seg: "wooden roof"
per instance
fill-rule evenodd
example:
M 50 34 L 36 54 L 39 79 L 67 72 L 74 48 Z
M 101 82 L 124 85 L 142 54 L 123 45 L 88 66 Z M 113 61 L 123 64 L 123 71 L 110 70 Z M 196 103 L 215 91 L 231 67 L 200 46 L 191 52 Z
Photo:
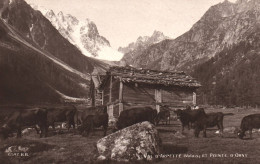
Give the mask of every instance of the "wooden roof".
M 197 88 L 201 86 L 201 84 L 193 78 L 183 72 L 162 71 L 156 70 L 144 69 L 140 68 L 136 68 L 128 66 L 126 67 L 112 66 L 107 72 L 107 77 L 110 76 L 121 79 L 124 83 L 128 82 L 128 83 L 132 82 L 133 83 L 142 83 L 152 85 L 174 86 L 183 87 Z M 104 81 L 101 82 L 103 83 L 106 81 L 105 78 Z M 102 85 L 101 83 L 101 87 L 102 89 Z

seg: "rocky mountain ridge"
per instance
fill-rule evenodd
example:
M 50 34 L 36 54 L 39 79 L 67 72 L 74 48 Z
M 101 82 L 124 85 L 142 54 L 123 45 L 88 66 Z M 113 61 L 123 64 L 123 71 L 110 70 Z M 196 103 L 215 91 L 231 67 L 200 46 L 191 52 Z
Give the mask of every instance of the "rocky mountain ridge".
M 137 38 L 136 42 L 134 42 L 130 43 L 127 47 L 119 47 L 118 51 L 123 53 L 124 55 L 124 56 L 121 60 L 122 62 L 126 62 L 126 64 L 130 64 L 133 63 L 134 59 L 141 54 L 142 54 L 143 50 L 144 50 L 150 46 L 159 42 L 166 39 L 169 39 L 169 37 L 165 36 L 162 32 L 158 31 L 155 30 L 151 36 L 141 36 Z
M 86 18 L 83 22 L 70 14 L 65 14 L 61 11 L 57 13 L 56 13 L 52 10 L 43 8 L 36 5 L 31 4 L 32 7 L 36 10 L 40 11 L 52 24 L 60 33 L 63 37 L 67 39 L 70 43 L 74 45 L 85 55 L 89 57 L 92 57 L 103 60 L 116 61 L 121 59 L 123 55 L 119 52 L 113 49 L 110 45 L 109 41 L 104 37 L 99 34 L 96 24 L 92 21 Z
M 224 49 L 224 47 L 239 43 L 239 42 L 244 40 L 246 37 L 254 32 L 258 26 L 259 18 L 259 1 L 257 0 L 245 1 L 247 0 L 241 0 L 236 3 L 232 3 L 228 1 L 223 2 L 211 7 L 202 17 L 199 21 L 194 24 L 190 30 L 177 38 L 172 40 L 172 39 L 162 41 L 156 44 L 151 45 L 134 58 L 132 59 L 128 59 L 126 62 L 135 66 L 147 68 L 152 68 L 164 70 L 191 70 L 196 65 L 208 60 Z

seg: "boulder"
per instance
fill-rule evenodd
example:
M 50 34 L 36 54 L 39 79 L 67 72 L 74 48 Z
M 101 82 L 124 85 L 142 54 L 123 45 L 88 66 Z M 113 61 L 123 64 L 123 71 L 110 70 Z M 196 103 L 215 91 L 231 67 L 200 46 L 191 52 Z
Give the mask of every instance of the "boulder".
M 159 134 L 154 125 L 147 121 L 135 124 L 131 126 L 111 134 L 97 141 L 98 160 L 107 160 L 124 161 L 149 160 L 153 160 L 156 155 L 160 153 L 160 145 L 161 141 L 159 135 Z

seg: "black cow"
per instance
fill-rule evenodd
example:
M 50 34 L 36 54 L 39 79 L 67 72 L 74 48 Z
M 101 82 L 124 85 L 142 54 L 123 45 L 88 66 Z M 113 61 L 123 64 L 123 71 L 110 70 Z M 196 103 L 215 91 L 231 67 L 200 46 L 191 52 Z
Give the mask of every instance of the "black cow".
M 156 125 L 158 125 L 160 121 L 165 121 L 166 125 L 167 123 L 170 124 L 170 111 L 168 110 L 162 110 L 157 114 L 156 121 Z
M 215 113 L 201 114 L 201 115 L 197 121 L 195 123 L 195 128 L 194 133 L 195 137 L 198 137 L 201 130 L 202 131 L 203 129 L 203 137 L 206 137 L 206 128 L 208 127 L 212 127 L 217 126 L 220 131 L 221 137 L 223 137 L 223 128 L 224 130 L 223 123 L 223 119 L 225 115 L 233 115 L 233 113 L 227 113 L 225 114 L 221 112 L 217 112 Z
M 87 110 L 81 113 L 81 119 L 80 117 L 81 122 L 81 126 L 78 127 L 80 134 L 83 134 L 85 130 L 87 133 L 87 137 L 91 131 L 93 131 L 94 128 L 97 128 L 102 126 L 104 130 L 104 136 L 106 136 L 106 134 L 108 126 L 108 119 L 107 108 L 106 106 L 102 106 L 102 107 L 97 107 L 97 109 L 93 111 L 94 110 Z M 102 108 L 102 112 L 99 110 Z M 94 108 L 96 107 L 91 107 Z
M 77 111 L 77 109 L 73 106 L 71 107 L 54 108 L 50 108 L 48 109 L 48 113 L 47 122 L 48 126 L 52 126 L 53 129 L 55 129 L 55 122 L 65 122 L 67 123 L 68 131 L 72 125 L 74 129 L 75 127 L 75 122 L 74 117 Z
M 176 113 L 178 119 L 181 121 L 182 129 L 181 131 L 183 132 L 184 131 L 184 127 L 187 126 L 188 126 L 188 129 L 190 129 L 190 123 L 194 123 L 198 118 L 205 114 L 205 112 L 203 108 L 199 108 L 201 109 L 193 110 L 187 109 L 183 110 L 179 109 L 173 112 Z
M 0 129 L 0 137 L 1 139 L 5 139 L 14 131 L 18 132 L 17 133 L 17 138 L 21 138 L 22 134 L 21 132 L 23 128 L 30 127 L 36 127 L 37 124 L 39 126 L 41 131 L 40 136 L 41 137 L 44 135 L 46 138 L 48 129 L 47 124 L 47 111 L 44 109 L 39 108 L 35 108 L 33 109 L 26 109 L 12 113 L 8 118 L 5 123 Z
M 97 106 L 95 107 L 89 107 L 81 110 L 77 110 L 77 112 L 75 116 L 75 119 L 78 125 L 82 124 L 84 119 L 89 115 L 95 115 L 100 113 L 104 113 L 105 108 L 103 107 L 105 106 Z
M 255 128 L 260 128 L 260 114 L 253 114 L 243 117 L 242 121 L 241 122 L 240 131 L 238 132 L 238 136 L 241 140 L 245 136 L 245 132 L 248 131 L 249 131 L 250 138 L 252 138 L 252 129 Z
M 137 107 L 133 108 L 130 109 L 126 110 L 125 110 L 121 112 L 117 122 L 116 125 L 117 130 L 119 130 L 137 123 L 145 121 L 148 121 L 154 124 L 157 115 L 157 111 L 156 110 L 151 108 L 152 107 Z

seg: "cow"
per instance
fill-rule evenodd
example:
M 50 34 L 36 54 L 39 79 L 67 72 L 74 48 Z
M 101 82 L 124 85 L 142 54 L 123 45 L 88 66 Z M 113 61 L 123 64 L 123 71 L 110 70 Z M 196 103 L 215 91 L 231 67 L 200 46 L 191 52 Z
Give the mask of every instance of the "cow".
M 173 112 L 176 113 L 178 119 L 180 120 L 181 124 L 181 129 L 182 133 L 183 133 L 185 125 L 186 127 L 187 125 L 189 130 L 190 128 L 190 123 L 194 123 L 201 115 L 205 114 L 205 112 L 203 108 L 201 108 L 196 110 L 184 109 L 186 110 L 177 109 L 177 110 Z
M 220 134 L 222 138 L 223 136 L 223 128 L 224 130 L 223 123 L 223 119 L 225 115 L 233 115 L 233 113 L 225 113 L 225 114 L 221 112 L 216 112 L 214 113 L 209 113 L 205 114 L 205 113 L 200 116 L 195 123 L 195 127 L 194 132 L 195 137 L 198 137 L 201 130 L 202 131 L 203 129 L 203 137 L 206 137 L 206 128 L 208 127 L 212 127 L 217 126 L 220 131 Z
M 118 130 L 119 130 L 132 125 L 140 122 L 147 121 L 152 122 L 150 123 L 155 124 L 155 120 L 157 115 L 157 110 L 154 109 L 150 107 L 135 107 L 127 110 L 123 110 L 120 114 L 117 122 L 116 123 L 116 127 L 115 131 Z
M 2 127 L 0 129 L 0 138 L 2 139 L 6 139 L 12 132 L 16 131 L 17 133 L 17 138 L 21 138 L 22 136 L 22 129 L 28 127 L 36 127 L 37 124 L 39 126 L 41 131 L 40 136 L 41 138 L 44 134 L 44 137 L 47 137 L 47 133 L 48 129 L 47 124 L 47 112 L 45 109 L 39 108 L 34 108 L 32 109 L 23 109 L 25 110 L 16 111 L 9 116 Z
M 243 117 L 243 118 L 241 122 L 240 129 L 238 133 L 238 137 L 242 140 L 245 135 L 245 132 L 248 131 L 249 131 L 250 138 L 252 139 L 252 129 L 255 128 L 260 128 L 260 114 L 253 114 Z
M 168 110 L 162 110 L 157 114 L 156 119 L 156 123 L 155 121 L 156 125 L 158 125 L 160 121 L 165 121 L 166 125 L 167 123 L 170 124 L 170 111 Z
M 75 122 L 74 117 L 77 111 L 77 109 L 73 106 L 71 107 L 53 108 L 47 108 L 48 112 L 47 122 L 48 126 L 52 126 L 52 127 L 55 131 L 55 122 L 66 122 L 68 130 L 69 130 L 72 125 L 75 130 Z
M 86 130 L 87 134 L 86 133 L 87 137 L 90 133 L 90 132 L 94 130 L 94 128 L 97 128 L 102 126 L 104 130 L 104 136 L 106 136 L 108 125 L 108 120 L 107 107 L 105 106 L 100 106 L 102 107 L 97 107 L 97 109 L 93 111 L 93 110 L 95 107 L 90 108 L 90 109 L 83 112 L 82 111 L 81 118 L 81 126 L 78 127 L 79 132 L 83 135 L 83 134 Z
M 94 107 L 89 107 L 85 109 L 81 110 L 77 110 L 77 112 L 74 119 L 75 119 L 75 121 L 77 124 L 78 125 L 82 124 L 83 120 L 89 115 L 95 115 L 99 113 L 103 113 L 104 109 L 104 106 L 96 106 Z

